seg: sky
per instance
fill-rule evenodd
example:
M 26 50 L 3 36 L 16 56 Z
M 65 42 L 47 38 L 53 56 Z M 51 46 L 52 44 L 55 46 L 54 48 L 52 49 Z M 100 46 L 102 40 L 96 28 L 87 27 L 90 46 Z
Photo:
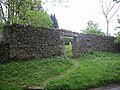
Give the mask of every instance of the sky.
M 54 5 L 51 3 L 50 2 L 43 5 L 44 9 L 46 10 L 48 14 L 54 14 L 54 12 L 58 21 L 59 27 L 60 28 L 70 30 L 76 32 L 81 32 L 81 30 L 84 30 L 87 26 L 87 22 L 89 21 L 93 21 L 95 23 L 99 23 L 99 28 L 103 30 L 102 31 L 106 33 L 106 23 L 104 15 L 103 16 L 102 11 L 99 0 L 68 0 L 69 2 L 65 3 L 67 2 L 60 3 L 56 3 L 56 5 Z M 117 15 L 120 15 L 120 9 L 119 9 L 115 16 L 111 19 L 110 24 L 110 28 L 109 33 L 112 35 L 114 35 L 115 32 L 114 29 L 118 24 L 117 21 L 117 17 L 118 19 Z M 113 8 L 113 12 L 115 11 Z M 118 4 L 119 6 L 120 4 L 120 3 Z M 102 0 L 105 1 L 106 1 L 106 0 Z M 49 1 L 51 0 L 47 0 Z M 109 1 L 111 0 L 108 0 Z

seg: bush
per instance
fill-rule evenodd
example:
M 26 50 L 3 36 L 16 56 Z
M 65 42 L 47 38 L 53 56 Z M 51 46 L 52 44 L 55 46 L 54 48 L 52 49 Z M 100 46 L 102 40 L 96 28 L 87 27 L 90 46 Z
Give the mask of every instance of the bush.
M 120 32 L 118 32 L 117 36 L 114 42 L 118 44 L 120 44 Z

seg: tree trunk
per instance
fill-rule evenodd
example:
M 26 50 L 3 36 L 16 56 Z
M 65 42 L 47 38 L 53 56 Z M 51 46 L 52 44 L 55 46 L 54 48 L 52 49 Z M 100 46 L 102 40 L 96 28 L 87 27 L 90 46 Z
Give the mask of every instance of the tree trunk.
M 109 34 L 109 21 L 107 19 L 107 37 Z

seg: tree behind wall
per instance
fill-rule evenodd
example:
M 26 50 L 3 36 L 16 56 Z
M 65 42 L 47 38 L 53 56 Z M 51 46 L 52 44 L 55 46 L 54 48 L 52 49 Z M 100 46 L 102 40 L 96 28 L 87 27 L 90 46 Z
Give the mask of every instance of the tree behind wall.
M 53 16 L 51 13 L 51 19 L 53 22 L 53 26 L 55 29 L 59 28 L 57 19 L 56 18 L 55 13 Z
M 4 14 L 5 13 L 1 13 L 2 17 L 6 19 L 6 20 L 3 21 L 7 23 L 5 24 L 11 24 L 20 22 L 24 22 L 26 12 L 30 10 L 35 10 L 36 9 L 36 5 L 39 3 L 41 3 L 41 0 L 3 0 L 0 2 L 3 6 L 4 4 L 4 9 L 2 6 L 1 9 L 3 12 L 4 10 L 5 7 L 6 9 L 7 14 L 6 12 L 7 16 L 6 18 Z
M 0 11 L 1 9 L 2 13 L 0 13 L 0 15 L 2 19 L 3 21 L 4 19 L 5 24 L 11 24 L 11 25 L 15 23 L 20 24 L 27 24 L 36 26 L 41 27 L 49 28 L 52 27 L 52 20 L 51 20 L 49 15 L 42 9 L 41 4 L 41 0 L 6 0 L 6 2 L 4 2 L 4 0 L 0 1 Z M 2 6 L 4 5 L 6 7 L 7 15 L 7 17 L 5 17 L 3 10 L 4 12 L 4 10 Z
M 82 30 L 82 33 L 86 34 L 90 34 L 101 35 L 105 35 L 105 33 L 100 30 L 102 29 L 99 29 L 98 24 L 99 23 L 95 23 L 92 21 L 88 21 L 87 26 L 88 27 L 84 30 Z
M 53 23 L 50 17 L 47 13 L 42 10 L 35 11 L 31 10 L 30 10 L 26 13 L 25 17 L 27 17 L 26 22 L 26 24 L 35 26 L 45 28 L 52 28 L 53 26 L 52 25 Z
M 118 20 L 117 18 L 118 22 L 118 25 L 115 29 L 115 30 L 119 30 L 118 31 L 116 38 L 114 42 L 120 44 L 120 16 L 118 14 Z M 114 2 L 119 3 L 120 3 L 120 0 L 113 0 Z
M 117 21 L 118 19 L 118 24 L 119 26 L 118 26 L 114 29 L 118 31 L 118 32 L 116 36 L 116 38 L 114 42 L 117 43 L 119 43 L 120 45 L 120 17 L 119 15 L 118 17 Z

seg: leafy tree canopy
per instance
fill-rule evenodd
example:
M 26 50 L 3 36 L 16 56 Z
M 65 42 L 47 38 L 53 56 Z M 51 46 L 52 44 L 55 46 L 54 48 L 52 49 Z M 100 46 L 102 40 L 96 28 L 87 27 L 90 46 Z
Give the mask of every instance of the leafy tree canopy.
M 6 23 L 4 24 L 15 24 L 13 23 L 22 24 L 28 24 L 36 26 L 41 27 L 49 28 L 52 27 L 52 20 L 51 20 L 49 15 L 44 11 L 41 5 L 41 0 L 6 0 L 6 2 L 3 1 L 5 0 L 2 0 L 0 3 L 3 3 L 1 4 L 3 5 L 0 4 L 0 9 L 2 12 L 0 16 L 2 16 L 2 20 Z M 3 4 L 6 7 L 7 15 L 6 17 L 4 14 Z
M 105 33 L 101 31 L 102 30 L 98 28 L 98 23 L 94 23 L 93 21 L 88 21 L 87 26 L 88 27 L 84 30 L 82 30 L 83 33 L 88 34 L 103 35 L 105 35 Z
M 26 14 L 27 19 L 25 21 L 27 22 L 24 22 L 30 25 L 39 26 L 37 27 L 51 28 L 53 27 L 53 23 L 50 17 L 47 13 L 42 10 L 37 11 L 29 10 Z

